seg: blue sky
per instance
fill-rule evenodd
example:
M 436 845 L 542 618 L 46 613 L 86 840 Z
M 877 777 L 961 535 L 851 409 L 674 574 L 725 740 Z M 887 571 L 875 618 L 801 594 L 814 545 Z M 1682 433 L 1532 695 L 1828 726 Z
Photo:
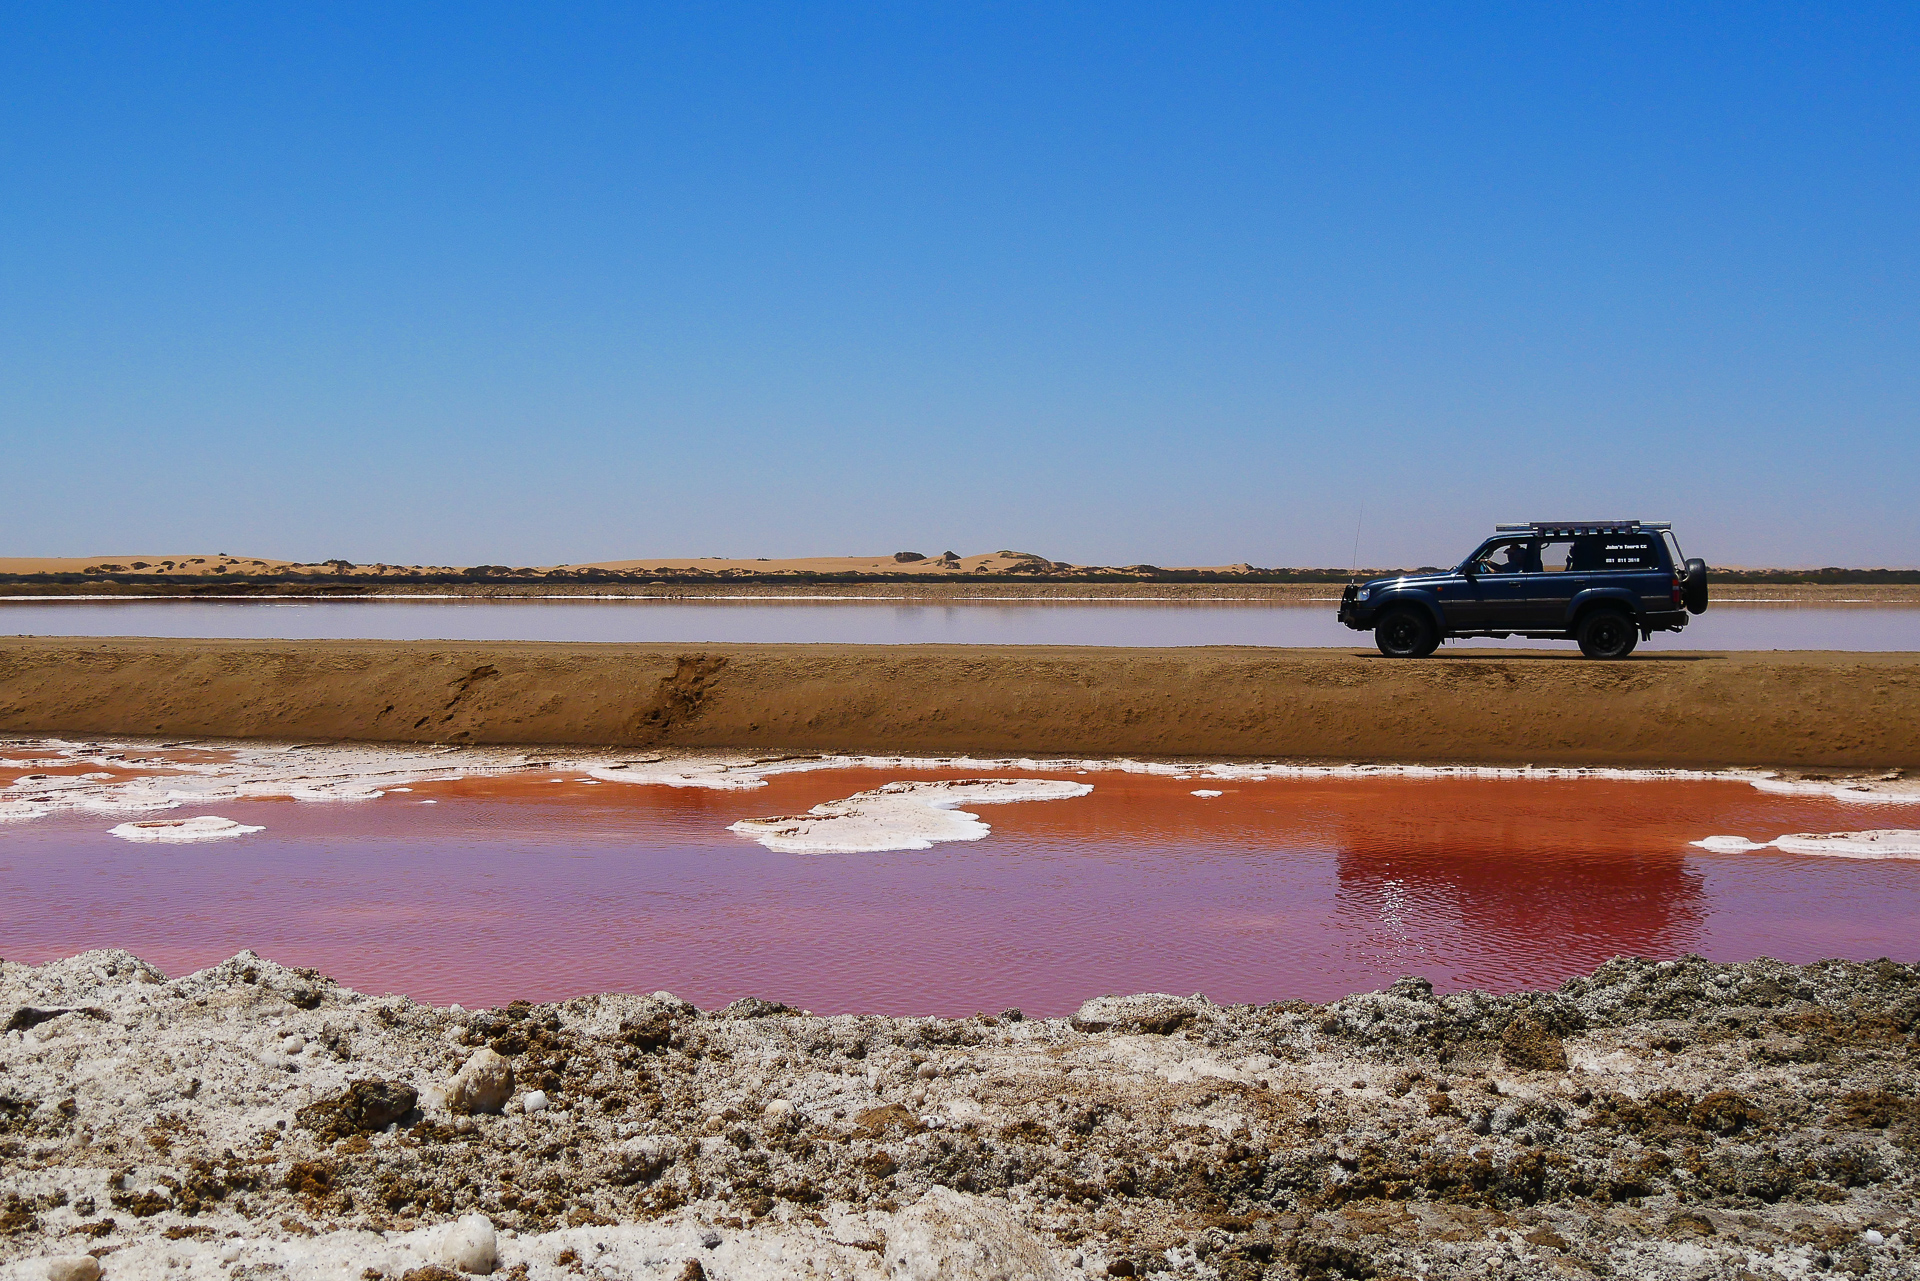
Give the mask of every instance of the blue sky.
M 0 555 L 215 551 L 314 559 L 527 564 L 651 554 L 771 556 L 1017 548 L 1084 562 L 1347 564 L 1359 518 L 1363 564 L 1450 560 L 1496 520 L 1631 515 L 1675 519 L 1691 552 L 1725 564 L 1920 564 L 1920 11 L 1909 5 L 733 5 L 11 5 L 0 32 Z

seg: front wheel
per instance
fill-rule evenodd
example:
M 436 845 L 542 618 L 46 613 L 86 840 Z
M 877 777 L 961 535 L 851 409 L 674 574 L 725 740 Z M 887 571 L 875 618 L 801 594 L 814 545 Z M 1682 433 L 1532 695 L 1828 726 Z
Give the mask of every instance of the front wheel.
M 1399 658 L 1421 658 L 1431 655 L 1438 647 L 1440 638 L 1436 627 L 1423 611 L 1403 608 L 1389 612 L 1375 627 L 1376 646 L 1384 656 Z
M 1582 619 L 1577 629 L 1576 638 L 1583 656 L 1593 659 L 1622 659 L 1631 654 L 1637 644 L 1638 632 L 1633 620 L 1624 613 L 1615 609 L 1595 609 Z

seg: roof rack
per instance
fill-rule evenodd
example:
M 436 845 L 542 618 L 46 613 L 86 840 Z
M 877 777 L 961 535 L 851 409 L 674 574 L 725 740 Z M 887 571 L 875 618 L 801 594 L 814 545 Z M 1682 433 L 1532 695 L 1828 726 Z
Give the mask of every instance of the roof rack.
M 1671 522 L 1655 522 L 1623 519 L 1590 521 L 1538 521 L 1521 524 L 1496 524 L 1495 534 L 1529 534 L 1545 537 L 1642 532 L 1657 533 L 1671 531 Z

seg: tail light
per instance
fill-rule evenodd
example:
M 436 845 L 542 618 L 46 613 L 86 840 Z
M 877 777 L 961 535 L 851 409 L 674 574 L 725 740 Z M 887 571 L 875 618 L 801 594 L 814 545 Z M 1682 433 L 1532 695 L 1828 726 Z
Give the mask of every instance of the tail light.
M 1685 593 L 1680 579 L 1677 575 L 1672 578 L 1671 589 L 1671 602 L 1676 607 L 1683 607 L 1685 602 Z

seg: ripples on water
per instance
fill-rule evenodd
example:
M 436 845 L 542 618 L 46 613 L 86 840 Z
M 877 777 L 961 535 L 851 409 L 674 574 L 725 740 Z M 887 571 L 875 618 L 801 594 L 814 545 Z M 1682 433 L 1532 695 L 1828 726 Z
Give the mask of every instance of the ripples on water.
M 987 808 L 992 836 L 915 852 L 811 857 L 776 854 L 725 830 L 735 819 L 791 812 L 899 778 L 955 777 L 952 772 L 850 770 L 775 777 L 765 789 L 724 793 L 517 777 L 430 784 L 362 804 L 234 801 L 198 809 L 266 827 L 265 833 L 207 845 L 129 845 L 105 834 L 117 818 L 66 814 L 0 826 L 0 936 L 8 959 L 38 961 L 96 946 L 125 946 L 177 974 L 249 948 L 286 963 L 314 966 L 358 988 L 475 1005 L 615 990 L 671 989 L 709 1008 L 751 993 L 821 1011 L 963 1014 L 1017 1007 L 1057 1015 L 1100 993 L 1198 990 L 1219 1001 L 1324 1000 L 1422 973 L 1444 989 L 1550 987 L 1617 954 L 1920 959 L 1920 862 L 1702 853 L 1686 843 L 1702 836 L 1916 826 L 1916 807 L 1764 795 L 1741 783 L 1386 779 L 1225 782 L 1094 773 L 1089 797 Z
M 426 601 L 388 597 L 356 600 L 264 601 L 153 600 L 0 602 L 0 634 L 276 639 L 511 640 L 539 641 L 1051 644 L 1141 646 L 1235 645 L 1336 647 L 1370 644 L 1370 636 L 1346 629 L 1335 620 L 1336 602 L 936 602 L 689 600 L 538 600 Z M 1920 606 L 1720 604 L 1694 620 L 1683 633 L 1654 635 L 1646 648 L 1920 650 Z M 1449 642 L 1469 646 L 1543 646 L 1551 642 L 1519 640 Z

